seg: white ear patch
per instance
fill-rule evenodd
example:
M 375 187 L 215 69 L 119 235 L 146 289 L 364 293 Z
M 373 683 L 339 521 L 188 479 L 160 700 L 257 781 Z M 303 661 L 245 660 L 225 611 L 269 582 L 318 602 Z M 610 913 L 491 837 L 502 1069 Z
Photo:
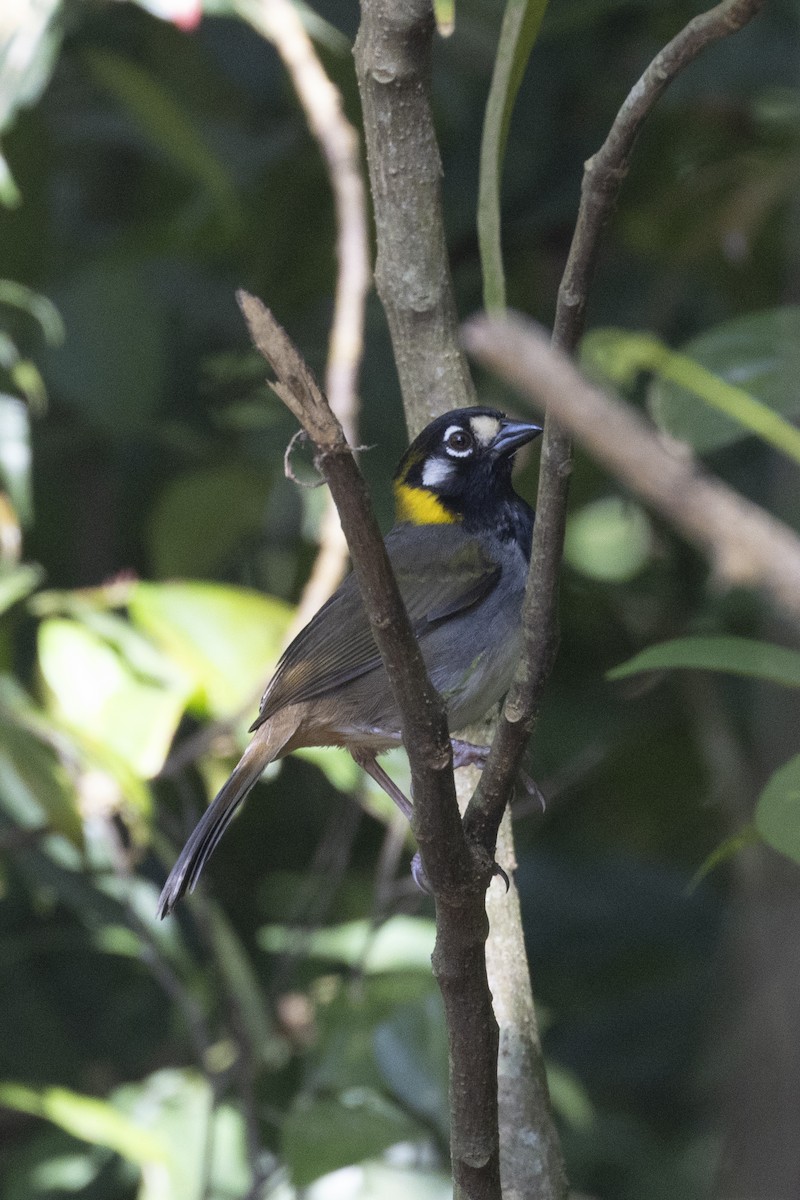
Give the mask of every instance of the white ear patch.
M 423 487 L 434 490 L 440 487 L 451 478 L 453 471 L 453 465 L 442 458 L 432 457 L 425 462 L 422 472 L 422 481 Z
M 485 415 L 470 417 L 470 425 L 477 442 L 484 448 L 490 445 L 499 432 L 500 427 L 500 423 L 497 418 Z

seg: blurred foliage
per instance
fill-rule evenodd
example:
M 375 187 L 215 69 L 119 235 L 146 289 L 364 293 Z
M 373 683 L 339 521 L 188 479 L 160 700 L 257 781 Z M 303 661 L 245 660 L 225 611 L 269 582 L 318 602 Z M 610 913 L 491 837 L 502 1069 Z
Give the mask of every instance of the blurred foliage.
M 204 886 L 172 921 L 155 923 L 155 898 L 178 845 L 237 755 L 316 552 L 322 494 L 289 484 L 281 464 L 293 423 L 267 390 L 232 298 L 238 285 L 266 298 L 318 370 L 324 362 L 334 274 L 331 208 L 324 171 L 274 51 L 228 5 L 159 0 L 136 4 L 28 1 L 0 20 L 0 988 L 6 1034 L 0 1052 L 0 1193 L 9 1200 L 197 1200 L 201 1198 L 447 1197 L 446 1039 L 430 970 L 431 910 L 407 880 L 408 847 L 385 804 L 339 751 L 311 751 L 272 767 L 215 855 Z M 574 1187 L 606 1200 L 708 1195 L 717 1156 L 715 1025 L 727 988 L 723 937 L 740 862 L 771 865 L 769 846 L 798 859 L 797 637 L 749 593 L 721 595 L 702 562 L 588 461 L 578 456 L 563 590 L 562 645 L 529 766 L 549 802 L 544 815 L 518 804 L 519 880 L 554 1097 Z M 800 302 L 798 16 L 794 0 L 772 0 L 751 28 L 708 53 L 670 89 L 642 136 L 598 269 L 584 357 L 740 490 L 795 526 L 800 516 L 798 471 L 713 397 L 747 397 L 786 422 L 797 416 L 797 315 Z M 501 188 L 508 302 L 549 321 L 575 215 L 582 163 L 601 142 L 625 93 L 654 52 L 698 9 L 690 0 L 551 0 L 522 82 L 513 45 L 506 66 L 519 95 L 508 128 Z M 502 18 L 488 0 L 458 0 L 455 33 L 435 46 L 434 85 L 451 253 L 462 313 L 481 303 L 476 217 L 481 129 Z M 403 418 L 384 319 L 371 299 L 363 376 L 362 459 L 384 526 L 391 522 L 388 476 L 404 445 Z M 324 0 L 303 14 L 354 121 L 359 111 L 350 53 L 357 6 Z M 480 380 L 483 401 L 514 407 L 495 380 Z M 524 464 L 517 485 L 532 500 L 536 467 Z M 510 92 L 496 101 L 503 130 Z

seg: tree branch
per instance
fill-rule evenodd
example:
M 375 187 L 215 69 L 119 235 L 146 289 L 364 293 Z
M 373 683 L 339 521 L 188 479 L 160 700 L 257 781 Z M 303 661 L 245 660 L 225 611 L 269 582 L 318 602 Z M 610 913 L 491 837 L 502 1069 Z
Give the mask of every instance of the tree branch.
M 446 250 L 441 203 L 441 165 L 432 121 L 430 99 L 430 59 L 433 24 L 430 0 L 362 0 L 362 19 L 355 50 L 377 232 L 376 283 L 387 314 L 409 428 L 413 435 L 441 412 L 476 404 L 476 395 L 458 337 L 457 317 Z M 485 952 L 487 929 L 483 884 L 456 898 L 436 895 L 438 936 L 432 963 L 444 1001 L 450 1053 L 451 1156 L 456 1197 L 499 1197 L 497 1106 L 498 1027 L 492 1011 Z M 471 771 L 461 771 L 457 787 L 465 806 L 474 782 Z M 524 944 L 518 938 L 517 955 L 524 962 Z
M 388 319 L 407 419 L 413 435 L 434 417 L 452 409 L 476 403 L 474 385 L 458 341 L 457 318 L 444 233 L 441 202 L 442 168 L 430 109 L 430 54 L 434 23 L 430 0 L 362 0 L 362 19 L 354 49 L 364 120 L 365 137 L 377 233 L 376 285 Z
M 545 418 L 531 566 L 524 610 L 525 648 L 522 664 L 506 701 L 490 757 L 466 815 L 467 833 L 492 852 L 509 790 L 518 772 L 525 747 L 536 722 L 544 690 L 558 648 L 558 581 L 563 548 L 567 497 L 572 458 L 570 440 L 554 419 L 559 409 L 554 405 Z M 583 333 L 588 295 L 601 240 L 630 164 L 630 157 L 640 129 L 670 82 L 709 45 L 743 28 L 764 5 L 767 0 L 726 0 L 691 20 L 653 59 L 624 102 L 602 147 L 585 164 L 578 218 L 559 292 L 552 341 L 555 349 L 571 355 Z M 480 323 L 469 325 L 466 337 L 468 348 L 477 354 Z
M 466 340 L 473 353 L 538 408 L 545 407 L 581 441 L 591 454 L 629 489 L 654 508 L 706 556 L 721 584 L 753 587 L 763 590 L 788 618 L 800 627 L 800 539 L 791 529 L 723 483 L 707 474 L 690 452 L 672 449 L 635 410 L 613 399 L 587 381 L 567 358 L 550 348 L 540 328 L 516 314 L 502 319 L 477 316 L 465 328 Z
M 363 352 L 364 312 L 370 277 L 365 190 L 362 175 L 357 134 L 344 115 L 340 94 L 326 75 L 295 6 L 288 0 L 235 0 L 238 9 L 260 34 L 273 42 L 286 67 L 313 134 L 319 144 L 328 172 L 333 196 L 337 231 L 337 280 L 326 370 L 326 391 L 330 407 L 338 419 L 351 446 L 358 445 L 358 373 Z M 329 496 L 320 524 L 320 550 L 300 600 L 289 636 L 299 631 L 330 596 L 345 573 L 348 553 L 333 501 Z
M 433 962 L 447 1011 L 451 1058 L 452 1152 L 456 1194 L 475 1200 L 500 1200 L 496 1077 L 497 1033 L 485 971 L 484 945 L 487 925 L 483 897 L 492 865 L 475 862 L 468 848 L 455 799 L 450 743 L 442 700 L 429 682 L 422 657 L 408 622 L 364 482 L 340 428 L 304 361 L 274 317 L 257 299 L 240 290 L 237 296 L 255 344 L 278 376 L 273 388 L 301 423 L 317 447 L 316 465 L 327 481 L 337 506 L 367 615 L 400 711 L 403 742 L 410 760 L 414 797 L 413 826 L 423 864 L 437 904 L 437 943 Z

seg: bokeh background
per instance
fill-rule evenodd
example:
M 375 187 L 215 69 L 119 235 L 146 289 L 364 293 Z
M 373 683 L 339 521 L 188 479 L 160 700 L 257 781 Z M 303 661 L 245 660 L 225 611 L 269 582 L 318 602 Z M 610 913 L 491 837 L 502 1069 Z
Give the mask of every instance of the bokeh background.
M 233 298 L 240 285 L 264 298 L 320 373 L 324 365 L 334 274 L 332 207 L 324 171 L 277 55 L 234 10 L 208 4 L 204 13 L 75 0 L 21 0 L 0 12 L 0 613 L 0 1188 L 4 1200 L 447 1197 L 446 1043 L 431 970 L 432 909 L 407 880 L 411 847 L 384 804 L 342 753 L 309 753 L 273 767 L 216 853 L 202 890 L 172 921 L 155 922 L 155 899 L 180 842 L 233 763 L 315 557 L 323 494 L 285 479 L 282 458 L 294 424 L 268 389 Z M 756 679 L 677 671 L 610 682 L 605 673 L 648 645 L 679 635 L 735 635 L 792 645 L 797 638 L 753 593 L 720 591 L 699 558 L 579 453 L 563 583 L 561 650 L 528 764 L 548 803 L 517 802 L 518 879 L 553 1095 L 573 1186 L 603 1200 L 798 1195 L 800 1020 L 798 868 L 752 831 L 753 806 L 773 771 L 797 752 L 797 693 Z M 748 30 L 708 52 L 668 91 L 640 140 L 592 287 L 589 327 L 652 331 L 790 415 L 800 410 L 800 14 L 794 0 L 772 0 Z M 503 180 L 504 247 L 510 303 L 548 324 L 576 215 L 581 171 L 643 67 L 699 6 L 674 0 L 552 0 L 516 106 Z M 488 0 L 458 0 L 455 35 L 435 44 L 433 84 L 449 242 L 461 314 L 482 304 L 475 218 L 481 126 L 502 13 Z M 391 524 L 390 474 L 406 439 L 386 323 L 372 295 L 361 384 L 363 463 L 384 528 Z M 797 467 L 734 426 L 715 433 L 696 403 L 680 431 L 728 482 L 794 525 L 800 513 Z M 315 0 L 307 25 L 356 125 L 361 122 L 352 59 L 357 5 Z M 628 398 L 663 411 L 678 402 L 662 382 L 635 377 Z M 480 398 L 513 410 L 514 398 L 484 377 Z M 535 498 L 536 453 L 517 475 L 520 492 Z

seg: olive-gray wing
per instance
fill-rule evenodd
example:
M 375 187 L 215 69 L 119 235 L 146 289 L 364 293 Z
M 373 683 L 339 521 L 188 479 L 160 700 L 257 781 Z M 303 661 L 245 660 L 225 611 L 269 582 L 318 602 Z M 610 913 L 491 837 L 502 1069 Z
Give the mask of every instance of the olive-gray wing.
M 386 539 L 387 549 L 415 635 L 422 640 L 427 630 L 439 622 L 471 608 L 491 592 L 499 580 L 501 568 L 478 541 L 455 525 L 416 527 L 402 525 L 392 530 Z M 287 648 L 262 698 L 259 715 L 250 729 L 254 730 L 283 706 L 316 698 L 382 665 L 353 575 L 349 576 Z

